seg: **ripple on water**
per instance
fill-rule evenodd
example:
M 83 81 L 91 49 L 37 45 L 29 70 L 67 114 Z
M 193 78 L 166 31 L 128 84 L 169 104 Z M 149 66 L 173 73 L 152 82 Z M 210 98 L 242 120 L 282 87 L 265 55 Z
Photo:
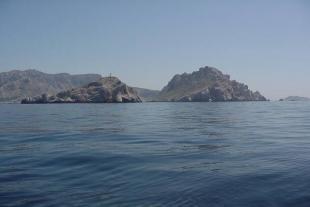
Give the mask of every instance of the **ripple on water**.
M 267 103 L 182 103 L 111 104 L 41 105 L 3 105 L 0 109 L 0 206 L 207 206 L 310 206 L 310 200 L 310 153 L 310 116 L 309 103 L 265 102 Z

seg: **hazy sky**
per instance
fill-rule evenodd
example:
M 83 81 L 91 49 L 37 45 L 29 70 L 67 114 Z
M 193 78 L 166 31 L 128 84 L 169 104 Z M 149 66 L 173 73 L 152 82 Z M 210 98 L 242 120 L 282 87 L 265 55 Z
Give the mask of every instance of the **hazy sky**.
M 0 72 L 18 69 L 34 68 L 44 72 L 53 73 L 65 72 L 72 73 L 99 73 L 105 75 L 111 72 L 130 85 L 155 89 L 161 89 L 176 73 L 191 72 L 205 65 L 217 67 L 225 73 L 230 74 L 232 78 L 245 83 L 253 90 L 258 90 L 269 98 L 274 99 L 289 95 L 310 96 L 310 0 L 281 0 L 277 1 L 267 0 L 247 1 L 229 0 L 223 1 L 173 0 L 121 0 L 102 1 L 88 0 L 81 1 L 73 0 L 0 0 Z

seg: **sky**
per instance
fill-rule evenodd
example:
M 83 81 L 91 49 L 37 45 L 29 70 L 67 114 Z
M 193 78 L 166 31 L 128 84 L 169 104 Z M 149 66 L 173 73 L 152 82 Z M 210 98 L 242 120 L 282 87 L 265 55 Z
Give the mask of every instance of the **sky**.
M 87 0 L 0 0 L 0 72 L 14 70 L 36 69 L 48 73 L 58 73 L 65 72 L 74 74 L 89 73 L 98 73 L 105 76 L 111 73 L 129 85 L 153 89 L 162 89 L 175 74 L 194 71 L 204 66 L 213 66 L 230 75 L 232 79 L 245 83 L 253 90 L 258 90 L 269 99 L 277 99 L 291 95 L 310 96 L 310 0 L 251 0 L 213 0 Z

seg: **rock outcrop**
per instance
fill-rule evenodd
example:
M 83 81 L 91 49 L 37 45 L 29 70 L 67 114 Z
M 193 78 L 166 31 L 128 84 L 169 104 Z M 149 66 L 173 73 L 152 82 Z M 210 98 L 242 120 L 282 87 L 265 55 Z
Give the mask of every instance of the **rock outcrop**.
M 128 103 L 141 102 L 141 98 L 138 96 L 136 91 L 132 88 L 128 86 L 115 77 L 105 77 L 95 82 L 92 82 L 87 85 L 83 87 L 73 89 L 64 91 L 52 96 L 48 96 L 46 93 L 41 96 L 32 98 L 26 98 L 22 100 L 21 104 L 46 103 Z
M 75 75 L 71 75 L 66 73 L 54 74 L 48 74 L 32 69 L 23 71 L 15 70 L 8 72 L 4 72 L 0 73 L 0 102 L 20 102 L 23 98 L 36 96 L 40 95 L 44 93 L 49 94 L 55 94 L 61 91 L 72 89 L 72 88 L 81 87 L 89 83 L 97 80 L 101 78 L 101 75 L 93 74 Z
M 190 74 L 185 73 L 181 75 L 175 75 L 169 83 L 163 89 L 158 96 L 158 101 L 196 102 L 221 101 L 266 101 L 267 99 L 258 92 L 253 92 L 249 89 L 247 85 L 238 82 L 234 80 L 230 80 L 230 76 L 224 74 L 219 70 L 215 68 L 207 66 L 199 69 L 199 71 L 196 71 Z

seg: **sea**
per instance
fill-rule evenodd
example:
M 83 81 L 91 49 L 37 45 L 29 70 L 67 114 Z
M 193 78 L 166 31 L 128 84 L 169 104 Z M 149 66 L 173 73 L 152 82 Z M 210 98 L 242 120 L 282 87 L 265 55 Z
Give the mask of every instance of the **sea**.
M 310 102 L 241 102 L 219 103 L 149 103 L 115 104 L 53 104 L 39 105 L 0 104 L 0 207 L 47 207 L 126 206 L 168 206 L 218 206 L 237 207 L 310 206 Z

